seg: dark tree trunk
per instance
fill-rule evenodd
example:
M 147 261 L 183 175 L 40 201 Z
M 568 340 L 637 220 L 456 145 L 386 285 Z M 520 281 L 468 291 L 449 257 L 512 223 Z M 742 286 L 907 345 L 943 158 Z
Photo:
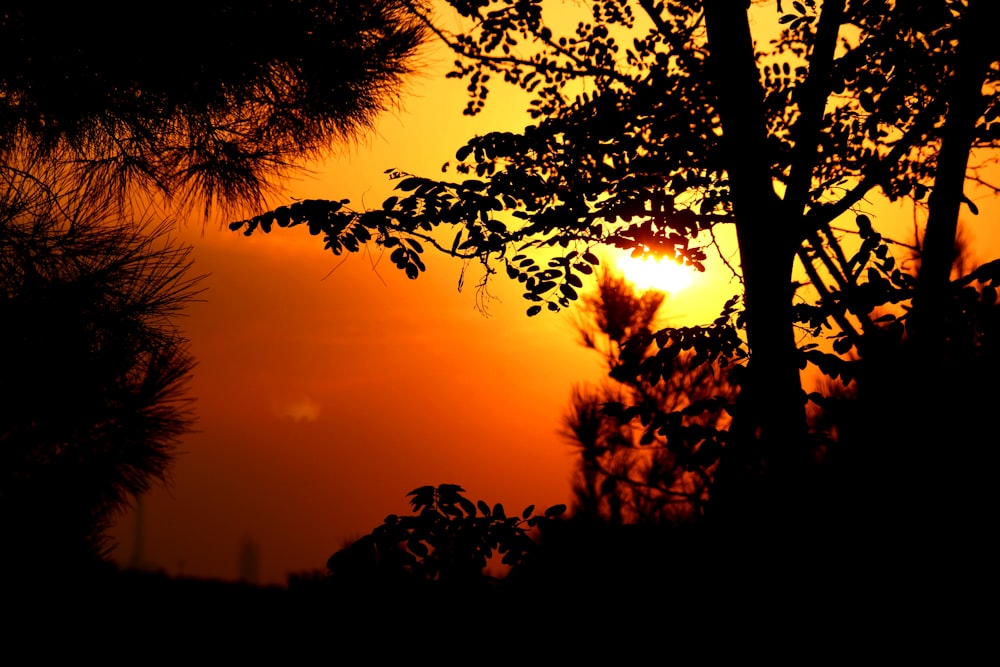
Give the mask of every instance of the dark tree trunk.
M 915 421 L 905 425 L 908 446 L 895 467 L 903 473 L 893 490 L 900 504 L 917 501 L 928 494 L 927 481 L 962 489 L 954 493 L 939 493 L 940 497 L 918 512 L 900 513 L 914 538 L 932 545 L 928 557 L 936 567 L 952 567 L 970 579 L 990 567 L 986 558 L 988 537 L 982 528 L 995 517 L 995 426 L 989 415 L 998 398 L 996 388 L 996 356 L 991 343 L 978 340 L 984 325 L 988 331 L 993 324 L 972 320 L 969 312 L 956 312 L 950 292 L 951 271 L 956 258 L 956 239 L 970 153 L 975 139 L 975 127 L 990 100 L 982 94 L 991 64 L 1000 58 L 993 17 L 997 11 L 989 0 L 971 0 L 961 22 L 954 70 L 944 92 L 947 107 L 921 255 L 916 294 L 910 315 L 907 384 L 900 390 Z
M 744 1 L 706 0 L 704 6 L 709 45 L 712 82 L 721 123 L 743 274 L 747 339 L 751 355 L 732 431 L 733 440 L 726 447 L 713 491 L 715 511 L 724 514 L 758 512 L 796 506 L 796 499 L 789 497 L 807 459 L 805 410 L 792 324 L 791 275 L 797 239 L 795 221 L 788 216 L 772 186 L 762 91 Z
M 998 55 L 986 0 L 972 0 L 962 21 L 954 73 L 945 91 L 947 111 L 936 168 L 934 185 L 929 200 L 929 213 L 922 249 L 917 291 L 911 323 L 911 331 L 921 348 L 923 358 L 936 368 L 944 361 L 947 313 L 947 295 L 952 267 L 955 260 L 955 244 L 969 156 L 975 136 L 975 126 L 986 106 L 987 100 L 982 91 L 989 65 Z

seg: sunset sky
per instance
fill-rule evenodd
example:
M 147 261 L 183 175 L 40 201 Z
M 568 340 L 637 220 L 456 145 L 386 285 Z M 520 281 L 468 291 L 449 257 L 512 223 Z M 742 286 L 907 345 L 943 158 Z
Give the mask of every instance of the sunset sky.
M 241 545 L 248 540 L 259 547 L 261 581 L 282 584 L 288 572 L 317 569 L 346 540 L 371 531 L 389 512 L 407 512 L 406 492 L 424 484 L 459 483 L 473 496 L 520 510 L 530 502 L 541 506 L 568 501 L 574 455 L 557 432 L 574 383 L 601 380 L 601 358 L 579 346 L 570 313 L 527 318 L 518 286 L 500 276 L 492 285 L 488 316 L 478 310 L 475 286 L 481 274 L 476 266 L 469 266 L 463 292 L 458 292 L 462 263 L 428 253 L 426 274 L 412 282 L 375 253 L 336 258 L 302 230 L 248 238 L 194 218 L 180 224 L 178 236 L 194 246 L 195 272 L 208 274 L 202 299 L 182 322 L 198 362 L 190 394 L 196 399 L 197 431 L 185 438 L 169 484 L 144 500 L 142 553 L 145 564 L 175 574 L 236 578 Z M 424 174 L 437 174 L 466 137 L 494 129 L 521 129 L 528 123 L 517 95 L 498 95 L 478 119 L 464 117 L 465 86 L 442 77 L 451 60 L 435 44 L 424 51 L 421 74 L 410 80 L 401 108 L 381 117 L 375 134 L 338 151 L 286 186 L 286 197 L 350 198 L 354 207 L 379 205 L 394 185 L 383 172 L 391 167 Z M 693 322 L 715 316 L 719 307 L 711 286 L 701 285 L 671 299 L 670 316 Z M 128 564 L 134 555 L 136 517 L 130 512 L 117 523 L 115 559 Z M 720 272 L 716 277 L 725 289 L 730 279 Z
M 208 274 L 202 299 L 182 322 L 198 364 L 189 394 L 196 399 L 197 431 L 185 438 L 168 487 L 158 489 L 143 501 L 143 553 L 145 564 L 175 574 L 236 579 L 241 543 L 258 545 L 262 583 L 283 583 L 289 572 L 322 569 L 332 551 L 377 526 L 388 513 L 407 511 L 406 491 L 425 484 L 459 483 L 473 496 L 514 510 L 568 501 L 575 454 L 557 432 L 574 383 L 601 380 L 601 358 L 578 345 L 571 312 L 528 319 L 518 286 L 500 275 L 494 282 L 488 317 L 477 309 L 475 289 L 480 270 L 470 265 L 462 293 L 457 290 L 462 263 L 427 253 L 428 272 L 415 281 L 408 280 L 377 252 L 341 258 L 323 251 L 321 241 L 300 230 L 248 238 L 194 218 L 179 225 L 178 236 L 194 246 L 195 272 Z M 374 135 L 336 151 L 309 174 L 287 184 L 284 197 L 350 199 L 355 207 L 379 205 L 392 188 L 383 171 L 392 168 L 433 176 L 465 139 L 488 130 L 519 130 L 527 124 L 521 96 L 497 86 L 484 114 L 473 120 L 461 114 L 466 100 L 465 84 L 443 78 L 453 58 L 435 44 L 424 50 L 420 74 L 410 80 L 399 110 L 382 115 Z M 707 274 L 667 301 L 664 313 L 676 325 L 710 322 L 738 288 L 722 264 L 711 263 Z M 129 512 L 112 532 L 120 544 L 114 557 L 123 564 L 133 559 L 135 515 Z M 881 217 L 899 217 L 901 231 L 911 224 L 904 210 L 871 204 Z M 996 210 L 982 206 L 981 219 L 996 219 Z M 976 238 L 985 249 L 985 233 Z

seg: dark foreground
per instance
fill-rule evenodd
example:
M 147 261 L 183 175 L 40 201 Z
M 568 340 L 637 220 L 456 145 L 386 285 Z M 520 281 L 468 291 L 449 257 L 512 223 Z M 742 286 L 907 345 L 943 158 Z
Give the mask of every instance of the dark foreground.
M 816 540 L 783 539 L 779 546 L 748 538 L 719 541 L 660 539 L 626 531 L 541 552 L 534 563 L 500 582 L 481 581 L 449 586 L 368 577 L 338 581 L 323 575 L 291 577 L 286 587 L 261 587 L 219 581 L 171 578 L 161 574 L 126 572 L 107 566 L 83 572 L 21 577 L 8 573 L 4 594 L 6 646 L 20 656 L 26 646 L 33 656 L 96 657 L 106 662 L 146 662 L 197 656 L 219 658 L 272 656 L 297 662 L 377 662 L 403 658 L 422 664 L 430 659 L 492 664 L 509 661 L 613 659 L 617 662 L 678 659 L 708 661 L 725 656 L 783 658 L 806 664 L 828 659 L 892 659 L 939 656 L 953 664 L 956 658 L 976 656 L 994 637 L 995 574 L 985 577 L 975 558 L 940 558 L 940 551 L 866 550 L 864 543 L 822 545 Z

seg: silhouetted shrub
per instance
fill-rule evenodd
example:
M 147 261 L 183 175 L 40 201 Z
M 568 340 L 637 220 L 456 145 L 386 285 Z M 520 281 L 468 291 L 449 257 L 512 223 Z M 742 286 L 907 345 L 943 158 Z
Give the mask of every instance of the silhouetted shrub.
M 501 565 L 513 569 L 524 564 L 536 547 L 530 530 L 564 513 L 565 505 L 553 505 L 541 515 L 534 515 L 534 506 L 529 506 L 518 516 L 508 516 L 500 503 L 490 506 L 482 500 L 475 503 L 462 495 L 465 490 L 453 483 L 437 486 L 424 486 L 410 492 L 414 515 L 390 515 L 369 534 L 331 556 L 327 564 L 334 584 L 349 588 L 429 588 L 429 586 L 468 590 L 487 586 L 498 578 L 485 570 L 498 555 Z

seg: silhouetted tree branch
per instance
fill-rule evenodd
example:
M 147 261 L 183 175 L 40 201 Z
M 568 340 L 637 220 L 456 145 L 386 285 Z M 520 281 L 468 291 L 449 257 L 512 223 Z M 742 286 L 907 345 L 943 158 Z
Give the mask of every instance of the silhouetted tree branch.
M 770 46 L 755 42 L 748 13 L 773 10 L 725 0 L 599 3 L 582 9 L 578 29 L 558 35 L 540 0 L 451 2 L 469 21 L 454 74 L 469 81 L 469 112 L 482 107 L 487 96 L 486 77 L 499 71 L 531 96 L 527 110 L 534 123 L 519 133 L 493 133 L 471 139 L 456 152 L 460 182 L 418 177 L 403 177 L 381 210 L 360 212 L 353 222 L 385 239 L 446 229 L 455 239 L 450 251 L 475 255 L 490 271 L 500 268 L 523 286 L 529 314 L 565 308 L 580 297 L 584 277 L 593 274 L 598 245 L 668 256 L 703 269 L 709 237 L 720 224 L 735 226 L 742 291 L 708 327 L 670 328 L 633 337 L 633 350 L 657 349 L 617 368 L 616 378 L 667 378 L 678 352 L 690 350 L 702 364 L 725 359 L 746 369 L 730 377 L 741 389 L 713 484 L 712 501 L 722 515 L 779 521 L 809 514 L 821 450 L 807 430 L 801 370 L 810 366 L 836 380 L 849 381 L 857 371 L 856 359 L 893 346 L 916 318 L 915 275 L 900 268 L 882 231 L 860 208 L 869 196 L 923 203 L 950 167 L 948 153 L 967 157 L 970 145 L 996 146 L 997 99 L 980 95 L 998 84 L 995 48 L 985 52 L 968 26 L 979 23 L 980 4 L 949 0 L 906 3 L 802 0 L 778 10 L 781 33 Z M 340 251 L 341 229 L 305 215 L 300 221 Z M 969 101 L 972 142 L 957 139 L 948 117 L 961 109 Z M 643 413 L 654 433 L 668 432 L 684 417 Z M 419 275 L 418 251 L 410 246 L 395 263 L 412 277 Z M 568 48 L 580 63 L 594 62 L 574 79 L 562 66 Z M 268 231 L 257 216 L 231 225 L 235 229 Z M 994 287 L 992 270 L 982 273 L 984 295 Z M 839 238 L 829 230 L 836 227 L 853 226 L 851 235 Z M 530 73 L 508 57 L 540 64 Z M 966 53 L 975 53 L 976 67 L 965 68 Z M 932 243 L 949 245 L 953 243 L 947 232 Z M 803 329 L 816 337 L 798 340 Z
M 304 157 L 316 157 L 335 142 L 353 139 L 370 129 L 378 113 L 397 102 L 404 77 L 413 70 L 413 58 L 427 32 L 399 0 L 378 0 L 362 3 L 339 0 L 272 2 L 180 1 L 151 18 L 120 4 L 67 5 L 54 12 L 48 3 L 7 2 L 0 26 L 0 163 L 17 165 L 45 156 L 77 165 L 74 177 L 91 192 L 117 191 L 125 200 L 135 187 L 152 189 L 201 206 L 258 203 L 277 178 Z

